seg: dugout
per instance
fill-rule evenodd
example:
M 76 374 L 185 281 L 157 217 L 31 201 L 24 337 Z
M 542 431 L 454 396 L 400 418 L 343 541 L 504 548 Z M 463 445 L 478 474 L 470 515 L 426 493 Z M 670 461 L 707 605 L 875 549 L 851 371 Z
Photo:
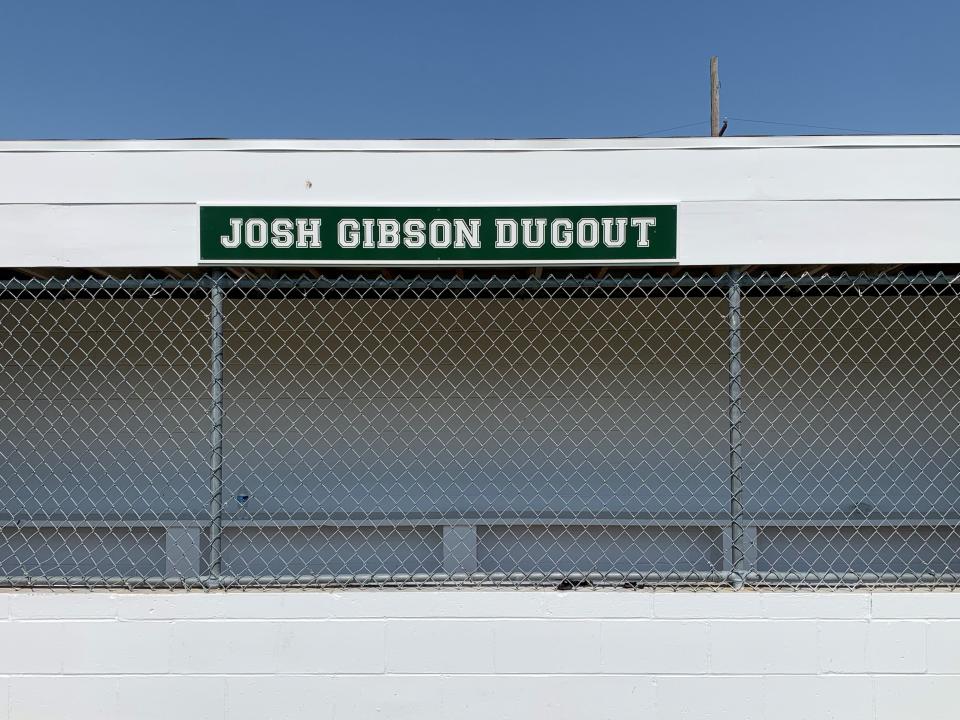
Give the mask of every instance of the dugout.
M 0 144 L 0 391 L 6 400 L 0 413 L 0 584 L 9 586 L 166 587 L 680 586 L 701 588 L 955 586 L 960 566 L 960 347 L 960 255 L 955 235 L 960 209 L 956 138 L 858 137 L 512 141 L 183 141 L 9 142 Z

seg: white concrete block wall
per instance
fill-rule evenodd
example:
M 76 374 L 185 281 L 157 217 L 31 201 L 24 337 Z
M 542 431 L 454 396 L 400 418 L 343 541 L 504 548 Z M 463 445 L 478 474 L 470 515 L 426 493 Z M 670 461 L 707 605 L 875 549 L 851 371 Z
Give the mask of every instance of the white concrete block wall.
M 916 592 L 835 593 L 578 591 L 572 592 L 474 590 L 208 593 L 0 592 L 0 718 L 165 718 L 180 715 L 235 720 L 245 718 L 675 718 L 955 718 L 960 687 L 960 594 Z

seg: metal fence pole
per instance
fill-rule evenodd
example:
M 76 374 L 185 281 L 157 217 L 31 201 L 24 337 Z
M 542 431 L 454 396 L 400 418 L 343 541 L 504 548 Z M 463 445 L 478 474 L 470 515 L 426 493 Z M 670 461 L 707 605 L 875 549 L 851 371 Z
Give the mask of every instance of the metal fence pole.
M 210 276 L 211 288 L 211 313 L 210 317 L 211 341 L 211 377 L 210 444 L 211 448 L 210 463 L 210 480 L 209 573 L 215 579 L 219 578 L 222 573 L 222 521 L 223 494 L 222 480 L 223 458 L 223 382 L 224 362 L 223 357 L 224 291 L 223 287 L 224 273 L 217 273 Z
M 742 584 L 745 568 L 745 537 L 743 523 L 742 440 L 742 409 L 741 404 L 742 390 L 741 329 L 741 302 L 742 294 L 740 269 L 732 269 L 729 275 L 727 318 L 728 342 L 728 441 L 729 445 L 728 462 L 730 500 L 730 536 L 732 580 L 736 587 Z

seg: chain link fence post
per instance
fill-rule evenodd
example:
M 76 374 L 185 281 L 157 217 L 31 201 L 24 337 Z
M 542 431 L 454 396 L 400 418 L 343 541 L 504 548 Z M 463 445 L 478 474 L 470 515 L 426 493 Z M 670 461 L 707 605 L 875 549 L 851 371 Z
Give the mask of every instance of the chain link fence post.
M 210 415 L 210 482 L 209 571 L 213 584 L 218 583 L 222 573 L 222 560 L 223 488 L 222 484 L 223 460 L 223 380 L 224 367 L 223 350 L 224 340 L 223 335 L 224 313 L 223 309 L 224 295 L 224 273 L 217 272 L 208 276 L 211 290 L 210 337 L 211 354 Z
M 742 479 L 743 461 L 742 404 L 741 323 L 742 319 L 741 304 L 742 295 L 740 270 L 735 268 L 728 274 L 727 315 L 728 378 L 728 461 L 730 504 L 730 558 L 731 580 L 734 587 L 742 587 L 745 568 L 745 536 L 743 524 L 743 483 Z

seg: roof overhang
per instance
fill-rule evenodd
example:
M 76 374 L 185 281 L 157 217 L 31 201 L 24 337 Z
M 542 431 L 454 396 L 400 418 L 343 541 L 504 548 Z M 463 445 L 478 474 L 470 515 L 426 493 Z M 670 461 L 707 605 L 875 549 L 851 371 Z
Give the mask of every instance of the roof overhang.
M 960 262 L 960 136 L 748 137 L 744 138 L 334 141 L 300 140 L 13 141 L 0 143 L 0 268 L 193 268 L 199 264 L 199 203 L 314 205 L 674 204 L 678 205 L 677 254 L 680 266 L 778 265 L 937 264 Z

